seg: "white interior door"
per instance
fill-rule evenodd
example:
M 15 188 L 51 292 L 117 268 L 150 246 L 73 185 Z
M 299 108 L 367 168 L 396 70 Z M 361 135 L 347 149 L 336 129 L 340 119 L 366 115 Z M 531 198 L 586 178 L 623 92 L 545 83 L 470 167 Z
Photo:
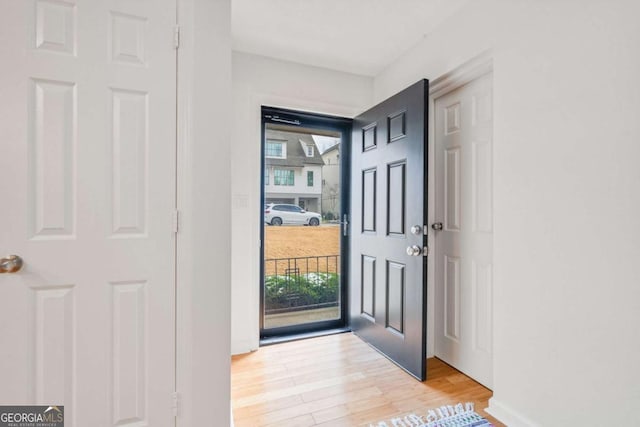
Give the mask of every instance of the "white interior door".
M 435 355 L 488 387 L 492 387 L 492 301 L 493 231 L 492 190 L 492 76 L 488 74 L 435 100 L 435 173 L 436 221 L 442 224 L 442 229 L 435 232 L 435 315 Z
M 0 256 L 13 253 L 24 258 L 24 269 L 14 274 L 0 274 L 0 403 L 5 404 L 64 404 L 66 426 L 150 425 L 156 427 L 175 425 L 170 396 L 174 389 L 175 235 L 172 228 L 172 215 L 175 204 L 176 54 L 173 44 L 176 9 L 176 0 L 105 0 L 95 1 L 59 0 L 2 0 L 0 18 L 0 153 Z

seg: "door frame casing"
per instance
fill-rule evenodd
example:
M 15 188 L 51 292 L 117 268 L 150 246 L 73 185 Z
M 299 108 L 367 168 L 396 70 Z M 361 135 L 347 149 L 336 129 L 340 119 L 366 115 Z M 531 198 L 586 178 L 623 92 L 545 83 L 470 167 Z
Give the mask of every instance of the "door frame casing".
M 192 426 L 216 413 L 216 424 L 222 426 L 232 425 L 230 398 L 231 259 L 230 255 L 231 239 L 229 227 L 212 227 L 212 224 L 230 223 L 232 211 L 223 208 L 231 204 L 231 194 L 229 182 L 232 115 L 228 107 L 232 100 L 231 59 L 231 1 L 177 0 L 178 20 L 181 37 L 178 51 L 177 103 L 177 208 L 180 214 L 177 238 L 176 287 L 176 364 L 175 373 L 177 394 L 173 398 L 177 426 Z M 216 238 L 209 238 L 209 230 L 217 230 Z M 167 404 L 173 400 L 168 395 Z
M 288 125 L 287 124 L 266 118 L 266 115 L 277 115 L 292 119 L 299 119 L 301 127 L 338 132 L 341 134 L 340 165 L 341 192 L 340 199 L 341 222 L 345 213 L 349 219 L 351 214 L 350 203 L 350 188 L 349 181 L 350 177 L 351 135 L 352 119 L 320 113 L 300 111 L 263 105 L 260 114 L 261 131 L 260 152 L 260 194 L 259 215 L 260 225 L 259 272 L 259 330 L 260 340 L 266 340 L 299 334 L 307 334 L 327 330 L 344 329 L 348 324 L 348 318 L 349 244 L 350 239 L 349 232 L 340 234 L 340 318 L 336 320 L 329 320 L 269 329 L 265 331 L 264 324 L 264 251 L 265 234 L 264 211 L 264 200 L 265 196 L 264 183 L 265 159 L 264 154 L 266 141 L 265 126 L 269 123 Z M 297 125 L 292 125 L 293 130 Z
M 488 50 L 481 53 L 435 79 L 431 82 L 429 90 L 429 110 L 428 161 L 428 206 L 435 206 L 435 182 L 436 159 L 435 150 L 435 115 L 436 111 L 435 104 L 437 99 L 473 81 L 486 74 L 493 72 L 493 52 Z M 427 358 L 435 356 L 435 276 L 435 256 L 427 256 Z M 435 236 L 430 227 L 436 221 L 434 209 L 430 209 L 427 214 L 429 230 L 427 237 L 427 242 L 431 254 L 435 254 L 436 243 Z
M 365 109 L 367 105 L 357 106 L 352 106 L 321 101 L 308 97 L 293 97 L 260 90 L 254 87 L 250 86 L 246 95 L 248 102 L 245 108 L 249 112 L 244 119 L 249 131 L 247 137 L 252 141 L 258 142 L 261 134 L 261 109 L 265 104 L 278 108 L 306 112 L 314 112 L 320 114 L 350 118 L 355 116 Z M 248 224 L 251 241 L 257 243 L 249 248 L 249 256 L 257 264 L 250 269 L 246 286 L 243 292 L 246 302 L 243 306 L 243 316 L 247 318 L 247 322 L 250 326 L 247 335 L 243 334 L 241 340 L 236 341 L 232 334 L 232 353 L 237 354 L 257 350 L 260 346 L 260 324 L 259 320 L 260 308 L 259 287 L 255 285 L 261 279 L 258 266 L 259 260 L 260 219 L 251 217 L 252 221 Z M 251 200 L 258 200 L 260 192 L 260 171 L 253 172 L 249 171 L 251 175 L 251 189 L 248 193 Z M 260 144 L 256 144 L 251 149 L 250 158 L 257 162 L 261 155 Z M 259 214 L 259 205 L 255 209 L 251 209 L 252 215 Z M 237 308 L 236 304 L 232 308 L 232 316 Z M 239 346 L 240 351 L 233 346 Z

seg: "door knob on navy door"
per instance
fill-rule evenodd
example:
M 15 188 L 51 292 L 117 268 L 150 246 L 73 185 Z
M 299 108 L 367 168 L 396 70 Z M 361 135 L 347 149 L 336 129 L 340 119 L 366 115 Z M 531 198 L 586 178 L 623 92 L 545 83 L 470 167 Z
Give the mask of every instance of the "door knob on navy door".
M 407 247 L 406 251 L 408 255 L 413 256 L 418 256 L 422 253 L 422 249 L 420 246 L 416 245 L 412 245 L 412 246 Z
M 13 273 L 17 272 L 21 269 L 23 265 L 23 261 L 21 257 L 16 255 L 9 255 L 0 259 L 0 273 Z
M 413 225 L 410 230 L 412 234 L 417 235 L 422 235 L 423 230 L 421 226 L 419 225 Z
M 438 231 L 443 229 L 443 224 L 441 222 L 437 222 L 432 224 L 432 229 Z

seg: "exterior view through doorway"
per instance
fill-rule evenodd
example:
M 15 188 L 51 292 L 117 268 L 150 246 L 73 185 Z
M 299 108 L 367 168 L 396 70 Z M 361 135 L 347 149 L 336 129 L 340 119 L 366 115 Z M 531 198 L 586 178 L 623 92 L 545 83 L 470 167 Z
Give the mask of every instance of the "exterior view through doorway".
M 348 220 L 348 160 L 350 148 L 351 119 L 333 117 L 267 107 L 262 108 L 262 134 L 261 275 L 260 334 L 263 339 L 341 328 L 346 325 L 347 295 L 346 281 Z

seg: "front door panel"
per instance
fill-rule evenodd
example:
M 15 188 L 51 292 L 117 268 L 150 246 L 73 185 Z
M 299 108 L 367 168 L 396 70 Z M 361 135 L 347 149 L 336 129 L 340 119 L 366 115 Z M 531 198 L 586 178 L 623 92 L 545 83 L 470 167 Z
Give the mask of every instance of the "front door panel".
M 415 84 L 357 117 L 353 122 L 352 155 L 352 186 L 351 297 L 350 322 L 354 332 L 418 379 L 424 379 L 426 374 L 426 313 L 425 258 L 422 253 L 425 241 L 423 230 L 426 214 L 425 199 L 427 118 L 426 99 L 429 83 L 425 80 Z

